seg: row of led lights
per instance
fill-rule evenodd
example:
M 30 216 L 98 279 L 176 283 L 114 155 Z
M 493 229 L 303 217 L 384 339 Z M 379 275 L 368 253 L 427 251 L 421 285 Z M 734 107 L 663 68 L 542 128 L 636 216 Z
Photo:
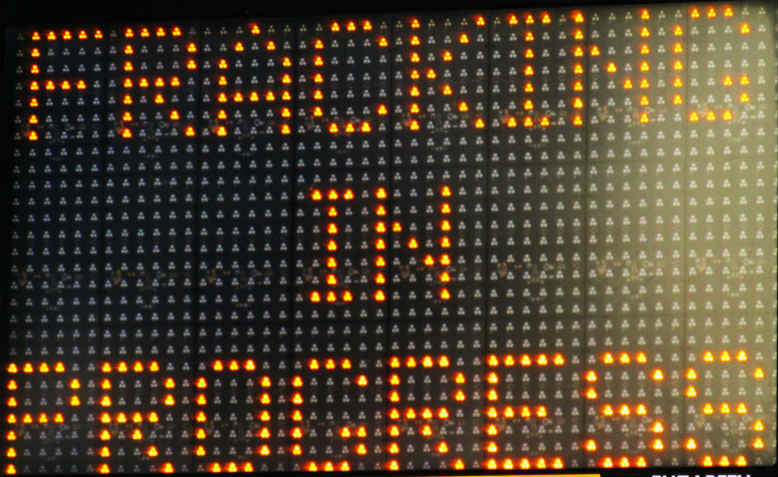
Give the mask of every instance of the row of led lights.
M 59 34 L 52 29 L 42 35 L 38 30 L 31 33 L 31 39 L 38 42 L 44 38 L 49 41 L 78 39 L 83 40 L 89 39 L 89 34 L 83 28 L 76 33 L 66 29 Z M 552 23 L 551 15 L 547 12 L 537 13 L 538 21 L 533 13 L 526 13 L 520 16 L 512 13 L 505 15 L 508 25 L 518 25 L 522 20 L 525 25 L 532 25 L 539 21 L 543 26 Z M 362 31 L 372 31 L 373 27 L 370 20 L 366 19 L 359 22 L 348 20 L 342 23 L 334 20 L 330 25 L 330 32 L 339 32 L 343 31 L 352 32 L 358 31 L 360 26 Z M 689 8 L 689 16 L 694 19 L 705 17 L 711 19 L 718 17 L 718 12 L 715 6 L 710 6 L 706 9 L 701 9 L 695 5 Z M 140 27 L 137 36 L 144 38 L 156 37 L 161 39 L 167 35 L 167 30 L 161 26 L 151 30 L 147 27 Z M 734 16 L 734 9 L 729 5 L 722 5 L 720 9 L 722 16 L 728 18 Z M 575 11 L 569 14 L 575 23 L 584 23 L 583 12 Z M 486 18 L 479 14 L 474 16 L 474 24 L 481 27 L 486 26 Z M 410 18 L 407 24 L 415 30 L 421 27 L 421 23 L 418 18 Z M 640 9 L 640 19 L 645 21 L 651 19 L 651 13 L 649 9 Z M 182 32 L 179 26 L 172 26 L 169 34 L 174 37 L 182 36 Z M 249 24 L 249 30 L 254 35 L 260 34 L 261 30 L 257 24 Z M 136 36 L 135 30 L 129 27 L 124 30 L 125 38 L 132 38 Z M 91 38 L 98 39 L 103 39 L 102 30 L 95 29 Z
M 544 457 L 535 458 L 534 463 L 528 458 L 505 458 L 500 460 L 492 458 L 485 461 L 483 465 L 487 470 L 508 470 L 519 469 L 523 470 L 536 469 L 564 469 L 564 463 L 560 457 L 550 458 L 550 465 Z M 647 462 L 643 456 L 634 457 L 631 462 L 629 457 L 614 458 L 607 456 L 600 460 L 599 465 L 603 468 L 612 468 L 647 467 Z M 215 473 L 226 472 L 230 473 L 243 472 L 254 472 L 254 465 L 248 461 L 240 463 L 234 461 L 230 461 L 222 464 L 214 462 L 207 465 L 207 471 Z M 717 464 L 724 467 L 733 465 L 742 467 L 747 465 L 747 459 L 744 455 L 733 456 L 732 461 L 728 455 L 721 455 L 717 460 L 711 455 L 706 455 L 701 458 L 700 464 L 705 467 L 711 467 Z M 351 466 L 348 461 L 344 460 L 339 462 L 327 461 L 319 462 L 309 461 L 303 468 L 307 471 L 351 471 Z M 396 460 L 389 460 L 385 466 L 386 470 L 400 471 L 400 463 Z M 174 473 L 173 464 L 168 462 L 158 468 L 159 472 L 166 473 Z M 462 459 L 458 459 L 451 463 L 454 470 L 464 470 L 466 467 Z M 8 464 L 5 469 L 6 475 L 15 475 L 17 471 L 14 464 Z M 98 473 L 105 474 L 110 473 L 110 467 L 105 463 L 98 466 Z
M 516 128 L 520 123 L 526 128 L 531 128 L 537 125 L 541 127 L 548 127 L 552 124 L 548 116 L 536 118 L 532 116 L 526 116 L 519 122 L 516 117 L 511 115 L 501 122 L 508 128 Z M 351 122 L 345 122 L 342 132 L 337 123 L 331 123 L 327 131 L 334 134 L 345 133 L 349 134 L 357 132 L 368 133 L 372 132 L 372 128 L 369 122 L 364 121 L 357 127 Z M 689 122 L 696 123 L 700 121 L 702 116 L 707 122 L 715 122 L 718 118 L 715 111 L 711 109 L 701 115 L 698 111 L 689 112 Z M 720 117 L 722 121 L 729 122 L 735 119 L 731 109 L 724 109 Z M 412 119 L 407 122 L 408 130 L 417 131 L 422 128 L 417 119 Z M 214 133 L 220 137 L 228 136 L 228 130 L 224 125 L 214 127 Z M 134 137 L 131 129 L 125 127 L 120 129 L 120 136 L 125 139 L 130 139 Z M 575 126 L 583 126 L 583 117 L 579 114 L 573 114 L 571 125 Z M 475 129 L 484 129 L 487 123 L 481 118 L 475 118 L 473 125 Z M 184 131 L 185 137 L 193 137 L 197 135 L 193 126 L 187 126 Z M 26 136 L 29 141 L 36 141 L 40 138 L 36 130 L 31 130 Z M 650 115 L 644 111 L 638 119 L 641 124 L 650 123 Z M 280 129 L 281 134 L 290 135 L 292 130 L 288 124 L 283 124 Z M 745 92 L 739 97 L 742 103 L 749 103 L 749 95 Z M 677 105 L 682 104 L 681 95 L 676 95 L 673 102 Z M 29 124 L 37 124 L 38 120 L 36 115 L 31 115 Z M 165 101 L 156 101 L 161 104 Z
M 486 364 L 491 367 L 505 366 L 510 367 L 518 363 L 522 366 L 529 366 L 533 364 L 544 366 L 552 363 L 558 366 L 565 365 L 565 359 L 562 353 L 549 354 L 540 353 L 533 357 L 525 353 L 520 355 L 506 354 L 501 357 L 493 353 L 486 357 Z M 63 373 L 67 370 L 63 362 L 50 363 L 41 361 L 37 366 L 30 362 L 22 364 L 11 362 L 6 367 L 6 372 L 10 374 L 23 373 L 27 374 L 38 373 L 45 374 L 50 372 Z M 146 371 L 157 372 L 161 369 L 158 361 L 152 361 L 145 365 L 140 360 L 133 363 L 121 361 L 116 363 L 104 362 L 100 367 L 101 372 L 106 373 L 116 372 L 121 373 L 132 371 L 137 373 Z M 636 352 L 633 357 L 627 352 L 616 353 L 606 352 L 601 355 L 601 362 L 607 365 L 614 364 L 647 363 L 648 359 L 644 352 Z M 225 363 L 221 360 L 214 360 L 211 367 L 215 371 L 238 371 L 242 369 L 246 371 L 256 371 L 256 365 L 253 359 L 244 360 L 243 364 L 234 359 Z M 429 355 L 418 358 L 411 356 L 405 358 L 405 368 L 415 368 L 419 362 L 422 367 L 433 367 L 437 360 L 438 366 L 447 367 L 450 362 L 447 356 L 443 355 L 436 359 Z M 748 353 L 742 349 L 731 353 L 727 350 L 722 350 L 718 357 L 718 362 L 748 362 Z M 334 358 L 327 358 L 323 364 L 316 358 L 311 358 L 308 363 L 309 370 L 317 370 L 322 367 L 329 370 L 339 367 Z M 716 356 L 713 351 L 707 350 L 701 353 L 702 361 L 708 363 L 716 362 Z M 389 367 L 398 368 L 403 366 L 401 358 L 397 356 L 389 357 Z M 351 369 L 351 361 L 347 358 L 342 358 L 339 366 L 343 369 Z M 696 373 L 692 370 L 686 375 L 690 379 L 696 379 Z

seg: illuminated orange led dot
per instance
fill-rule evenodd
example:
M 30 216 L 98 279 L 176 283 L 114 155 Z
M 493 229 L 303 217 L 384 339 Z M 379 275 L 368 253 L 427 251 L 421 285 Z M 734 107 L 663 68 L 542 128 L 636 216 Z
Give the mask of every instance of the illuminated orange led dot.
M 697 448 L 697 444 L 694 438 L 688 438 L 685 443 L 684 445 L 685 449 L 689 450 L 690 451 L 694 450 Z
M 466 398 L 466 396 L 463 390 L 460 389 L 455 392 L 454 397 L 455 400 L 460 402 L 465 400 Z
M 584 447 L 588 452 L 593 452 L 597 450 L 597 446 L 596 442 L 592 439 L 590 439 L 585 442 Z
M 657 433 L 661 433 L 664 431 L 664 427 L 661 422 L 662 421 L 655 421 L 651 428 L 652 432 Z
M 598 394 L 594 387 L 590 387 L 586 390 L 585 394 L 587 398 L 588 399 L 592 400 L 597 399 L 598 395 Z
M 436 448 L 438 453 L 439 453 L 443 454 L 448 453 L 449 449 L 448 445 L 445 441 L 441 441 L 437 446 Z M 431 429 L 430 431 L 430 436 L 431 434 Z
M 98 473 L 105 474 L 111 473 L 110 472 L 110 467 L 105 462 L 98 467 Z
M 427 355 L 425 355 L 422 359 L 421 361 L 422 367 L 426 368 L 430 368 L 434 366 L 434 362 L 431 356 Z
M 555 353 L 553 356 L 553 364 L 557 366 L 561 366 L 565 364 L 565 359 L 563 355 L 559 353 Z
M 583 125 L 583 119 L 581 115 L 579 114 L 577 114 L 573 116 L 573 125 L 575 126 L 579 126 Z
M 496 453 L 499 451 L 499 447 L 495 441 L 488 441 L 486 445 L 485 450 L 489 453 Z

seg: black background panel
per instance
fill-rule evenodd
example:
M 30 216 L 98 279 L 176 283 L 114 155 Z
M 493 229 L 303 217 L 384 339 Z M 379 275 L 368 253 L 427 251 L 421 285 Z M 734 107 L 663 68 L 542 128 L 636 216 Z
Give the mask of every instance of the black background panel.
M 775 6 L 764 2 L 742 2 L 438 11 L 312 11 L 304 18 L 224 8 L 223 14 L 129 12 L 118 21 L 94 16 L 67 25 L 12 4 L 17 24 L 6 31 L 6 84 L 9 95 L 7 242 L 0 456 L 3 474 L 76 473 L 374 471 L 513 471 L 772 466 L 776 463 L 776 202 L 777 168 Z

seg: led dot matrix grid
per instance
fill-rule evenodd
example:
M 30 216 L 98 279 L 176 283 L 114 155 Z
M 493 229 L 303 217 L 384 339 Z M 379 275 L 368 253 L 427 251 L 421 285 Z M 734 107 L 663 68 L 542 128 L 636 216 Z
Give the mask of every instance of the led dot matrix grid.
M 726 3 L 323 17 L 251 20 L 79 25 L 19 29 L 12 46 L 11 261 L 3 382 L 2 471 L 6 474 L 60 472 L 206 472 L 470 469 L 529 470 L 550 469 L 775 465 L 776 449 L 776 43 L 774 4 Z

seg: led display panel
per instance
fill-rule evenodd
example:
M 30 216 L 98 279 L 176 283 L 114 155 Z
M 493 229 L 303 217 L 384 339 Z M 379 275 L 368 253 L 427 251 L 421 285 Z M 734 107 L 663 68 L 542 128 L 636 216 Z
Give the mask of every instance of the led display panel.
M 309 17 L 32 26 L 10 30 L 10 239 L 2 362 L 2 473 L 9 474 L 62 473 L 499 470 L 503 471 L 772 466 L 776 463 L 776 197 L 778 158 L 776 7 L 768 1 Z

